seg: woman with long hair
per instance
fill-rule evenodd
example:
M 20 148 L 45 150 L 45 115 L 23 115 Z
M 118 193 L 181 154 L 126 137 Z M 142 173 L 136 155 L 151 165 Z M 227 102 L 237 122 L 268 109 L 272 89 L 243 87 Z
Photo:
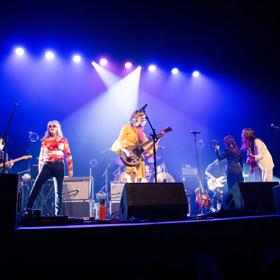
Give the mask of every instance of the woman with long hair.
M 227 167 L 226 170 L 227 176 L 227 180 L 228 192 L 236 183 L 240 182 L 244 182 L 243 173 L 243 163 L 241 155 L 241 152 L 236 143 L 235 139 L 230 135 L 228 135 L 224 137 L 224 142 L 225 148 L 223 152 L 221 154 L 220 149 L 221 148 L 217 145 L 215 149 L 218 160 L 221 160 L 226 159 L 226 163 Z
M 273 171 L 274 165 L 272 157 L 265 143 L 260 139 L 256 137 L 253 128 L 243 128 L 241 136 L 242 140 L 242 144 L 241 148 L 247 152 L 247 162 L 251 168 L 251 172 L 253 175 L 255 181 L 259 181 L 266 182 L 273 181 Z
M 38 165 L 39 173 L 35 181 L 30 194 L 27 204 L 27 214 L 32 214 L 32 208 L 35 201 L 40 191 L 43 184 L 50 178 L 54 178 L 55 194 L 55 215 L 62 215 L 62 192 L 64 176 L 64 160 L 66 156 L 66 160 L 68 168 L 68 173 L 69 177 L 73 177 L 73 166 L 72 157 L 69 146 L 68 141 L 63 135 L 60 123 L 56 119 L 48 122 L 46 131 L 41 143 L 41 147 L 40 152 Z

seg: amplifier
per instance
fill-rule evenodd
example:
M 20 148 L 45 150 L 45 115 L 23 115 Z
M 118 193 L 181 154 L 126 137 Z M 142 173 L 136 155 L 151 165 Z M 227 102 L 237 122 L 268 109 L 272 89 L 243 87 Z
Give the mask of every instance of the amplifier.
M 63 200 L 65 201 L 78 200 L 87 200 L 92 199 L 93 183 L 93 177 L 71 177 L 67 178 L 64 178 L 63 191 Z
M 122 193 L 125 183 L 116 182 L 112 181 L 110 187 L 111 187 L 110 192 L 111 190 L 111 201 L 120 201 L 121 199 Z
M 64 200 L 62 209 L 63 215 L 70 217 L 78 218 L 82 218 L 93 217 L 93 201 L 91 200 L 84 201 L 84 200 L 81 201 L 75 200 L 71 201 L 65 201 Z
M 119 218 L 119 212 L 120 202 L 118 201 L 110 201 L 110 207 L 109 212 L 110 210 L 110 216 L 112 220 L 118 220 Z

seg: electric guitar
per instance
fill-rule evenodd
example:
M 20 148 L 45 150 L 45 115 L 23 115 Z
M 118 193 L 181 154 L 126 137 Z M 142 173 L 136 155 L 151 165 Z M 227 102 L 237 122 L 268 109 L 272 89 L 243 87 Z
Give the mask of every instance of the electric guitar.
M 257 164 L 255 160 L 254 156 L 253 156 L 249 154 L 247 157 L 247 162 L 250 166 L 250 170 L 252 174 L 254 172 L 254 168 L 255 168 Z
M 15 162 L 26 159 L 32 158 L 32 156 L 30 155 L 25 155 L 27 156 L 23 156 L 12 160 L 6 162 L 5 164 L 6 166 Z M 4 164 L 2 163 L 0 163 L 0 168 L 3 167 Z
M 136 166 L 140 164 L 142 155 L 146 150 L 145 151 L 145 147 L 153 143 L 153 139 L 149 139 L 149 140 L 135 147 L 130 147 L 126 148 L 128 151 L 128 153 L 124 152 L 126 151 L 121 151 L 120 158 L 125 165 L 132 166 Z M 159 132 L 160 133 L 156 135 L 156 138 L 159 139 L 165 135 L 168 132 L 172 130 L 170 127 L 167 128 Z
M 207 181 L 207 183 L 209 190 L 213 191 L 217 188 L 221 188 L 224 187 L 224 184 L 226 181 L 227 180 L 225 176 L 221 176 L 217 178 L 213 177 L 209 178 Z

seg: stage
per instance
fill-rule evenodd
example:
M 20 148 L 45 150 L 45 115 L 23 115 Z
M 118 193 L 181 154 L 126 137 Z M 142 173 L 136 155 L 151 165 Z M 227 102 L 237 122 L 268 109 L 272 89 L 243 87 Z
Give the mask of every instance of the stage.
M 10 186 L 1 200 L 1 225 L 2 233 L 1 242 L 2 265 L 7 271 L 9 276 L 14 274 L 18 276 L 29 275 L 30 271 L 37 271 L 35 277 L 60 275 L 65 276 L 76 276 L 104 274 L 105 278 L 111 277 L 137 279 L 145 277 L 149 279 L 161 276 L 178 276 L 191 279 L 214 279 L 263 278 L 270 279 L 278 270 L 280 263 L 280 214 L 253 215 L 249 216 L 237 211 L 191 217 L 179 220 L 124 222 L 110 220 L 102 221 L 75 219 L 71 219 L 67 217 L 42 217 L 35 223 L 23 223 L 17 210 L 17 204 L 14 198 L 17 197 L 16 177 L 10 176 L 12 181 Z
M 18 226 L 4 241 L 6 250 L 3 262 L 9 265 L 16 263 L 16 267 L 33 267 L 43 269 L 52 265 L 60 269 L 60 273 L 81 275 L 88 273 L 89 269 L 95 272 L 105 271 L 109 275 L 122 276 L 126 278 L 128 271 L 133 271 L 132 278 L 149 273 L 174 275 L 185 273 L 189 278 L 202 279 L 230 279 L 244 277 L 261 276 L 269 279 L 279 266 L 280 262 L 280 244 L 279 215 L 267 215 L 265 216 L 252 216 L 217 218 L 211 217 L 180 221 L 140 223 L 90 223 L 44 226 L 24 227 Z

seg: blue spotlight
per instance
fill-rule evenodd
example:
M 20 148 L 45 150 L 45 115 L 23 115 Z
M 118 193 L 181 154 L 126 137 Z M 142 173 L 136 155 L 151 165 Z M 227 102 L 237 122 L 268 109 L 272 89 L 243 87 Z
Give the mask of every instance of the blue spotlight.
M 192 75 L 194 78 L 198 78 L 200 74 L 200 72 L 198 71 L 193 71 Z

